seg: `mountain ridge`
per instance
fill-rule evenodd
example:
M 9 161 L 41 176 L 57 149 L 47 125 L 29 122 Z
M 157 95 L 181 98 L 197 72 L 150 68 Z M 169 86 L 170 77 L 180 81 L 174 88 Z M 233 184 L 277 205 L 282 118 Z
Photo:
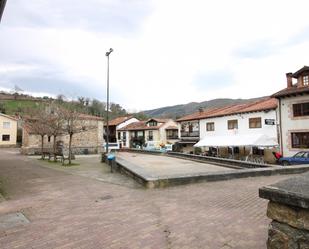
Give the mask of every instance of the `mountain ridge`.
M 176 119 L 189 114 L 193 113 L 197 111 L 201 108 L 206 110 L 212 108 L 217 107 L 222 107 L 230 105 L 241 104 L 259 100 L 264 98 L 268 96 L 264 96 L 262 97 L 244 99 L 220 98 L 199 102 L 192 102 L 185 104 L 180 104 L 169 106 L 162 107 L 143 111 L 144 114 L 150 117 L 165 118 L 171 118 Z

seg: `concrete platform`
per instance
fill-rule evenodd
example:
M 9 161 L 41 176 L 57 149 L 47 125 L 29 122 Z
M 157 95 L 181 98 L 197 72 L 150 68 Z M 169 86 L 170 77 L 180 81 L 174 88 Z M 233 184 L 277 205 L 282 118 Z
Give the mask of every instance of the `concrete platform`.
M 116 161 L 119 171 L 124 173 L 130 176 L 143 185 L 148 188 L 157 188 L 183 184 L 210 181 L 217 181 L 259 176 L 267 176 L 281 174 L 296 174 L 309 171 L 309 165 L 291 166 L 275 166 L 267 168 L 239 169 L 234 169 L 217 165 L 213 165 L 209 163 L 205 163 L 170 157 L 162 155 L 153 155 L 128 152 L 118 152 L 116 156 Z

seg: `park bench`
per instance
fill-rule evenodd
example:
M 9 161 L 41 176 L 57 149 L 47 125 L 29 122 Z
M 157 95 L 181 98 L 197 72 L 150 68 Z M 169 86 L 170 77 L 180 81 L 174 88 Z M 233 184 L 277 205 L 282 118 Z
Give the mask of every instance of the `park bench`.
M 69 151 L 63 151 L 61 158 L 62 165 L 64 165 L 66 160 L 68 161 L 69 159 Z M 71 156 L 71 160 L 75 160 L 75 156 L 73 153 Z

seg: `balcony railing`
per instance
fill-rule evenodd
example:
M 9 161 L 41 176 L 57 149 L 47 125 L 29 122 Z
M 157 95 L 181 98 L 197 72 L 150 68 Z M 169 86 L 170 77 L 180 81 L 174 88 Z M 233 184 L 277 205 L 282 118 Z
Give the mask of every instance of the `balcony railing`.
M 178 139 L 178 136 L 167 136 L 167 139 Z
M 199 131 L 191 132 L 187 132 L 181 131 L 181 137 L 199 137 Z

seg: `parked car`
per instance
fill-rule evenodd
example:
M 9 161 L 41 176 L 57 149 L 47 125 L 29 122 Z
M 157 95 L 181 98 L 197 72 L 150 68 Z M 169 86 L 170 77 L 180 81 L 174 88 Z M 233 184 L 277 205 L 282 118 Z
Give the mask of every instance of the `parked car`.
M 283 157 L 278 160 L 279 164 L 283 165 L 284 166 L 292 165 L 303 164 L 309 164 L 309 152 L 303 151 L 296 153 L 294 156 L 290 157 Z

